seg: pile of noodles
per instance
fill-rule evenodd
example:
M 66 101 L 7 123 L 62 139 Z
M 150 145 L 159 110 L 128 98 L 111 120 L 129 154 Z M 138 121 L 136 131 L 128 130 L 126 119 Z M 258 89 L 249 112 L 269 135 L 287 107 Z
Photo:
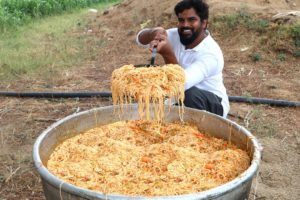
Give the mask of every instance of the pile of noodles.
M 130 104 L 134 102 L 138 102 L 138 107 L 140 118 L 150 120 L 150 105 L 153 105 L 154 109 L 154 119 L 158 121 L 162 121 L 164 114 L 164 102 L 166 97 L 176 100 L 179 104 L 183 105 L 185 76 L 183 69 L 179 65 L 173 64 L 162 65 L 164 66 L 151 67 L 136 67 L 132 65 L 125 65 L 113 71 L 111 81 L 111 85 L 113 104 L 116 105 Z M 183 112 L 183 106 L 181 106 L 181 115 Z
M 47 166 L 50 171 L 62 180 L 83 188 L 99 191 L 108 194 L 119 194 L 133 196 L 168 196 L 199 192 L 221 185 L 235 178 L 247 169 L 250 164 L 250 159 L 247 153 L 241 150 L 224 140 L 215 138 L 199 132 L 196 126 L 180 123 L 171 123 L 141 120 L 133 121 L 122 121 L 94 128 L 88 131 L 66 140 L 55 149 L 47 162 Z
M 199 192 L 221 185 L 235 178 L 247 169 L 250 164 L 250 159 L 246 151 L 239 149 L 234 145 L 224 140 L 215 138 L 199 132 L 197 126 L 182 122 L 174 123 L 164 122 L 164 101 L 166 97 L 173 98 L 182 105 L 184 98 L 184 72 L 179 65 L 166 65 L 158 67 L 137 68 L 132 65 L 126 65 L 112 72 L 112 87 L 113 103 L 123 105 L 138 101 L 140 120 L 121 121 L 94 128 L 66 140 L 59 144 L 50 156 L 46 166 L 52 173 L 61 179 L 82 188 L 99 191 L 108 194 L 119 194 L 133 196 L 169 196 Z M 154 120 L 150 116 L 150 104 L 154 109 Z M 179 114 L 183 114 L 183 106 L 181 106 L 182 110 Z

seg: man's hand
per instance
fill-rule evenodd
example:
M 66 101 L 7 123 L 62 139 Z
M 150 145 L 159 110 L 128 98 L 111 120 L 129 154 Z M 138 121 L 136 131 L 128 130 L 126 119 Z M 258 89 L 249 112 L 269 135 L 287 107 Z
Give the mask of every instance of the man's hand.
M 146 45 L 151 43 L 157 35 L 166 35 L 167 37 L 167 33 L 165 29 L 161 27 L 157 27 L 155 28 L 147 28 L 143 30 L 142 31 L 139 35 L 138 37 L 139 37 L 138 39 L 141 44 Z
M 153 47 L 156 47 L 158 53 L 162 55 L 166 64 L 176 64 L 178 63 L 174 53 L 172 49 L 172 47 L 168 39 L 166 30 L 164 28 L 160 27 L 156 27 L 151 29 L 146 29 L 140 33 L 139 37 L 139 41 L 143 44 L 150 44 L 150 48 L 152 51 Z
M 157 27 L 152 29 L 153 40 L 150 43 L 150 47 L 152 51 L 153 47 L 156 47 L 158 53 L 161 54 L 164 59 L 166 64 L 171 64 L 169 63 L 176 64 L 178 63 L 176 58 L 173 52 L 172 47 L 168 39 L 166 30 L 164 28 L 160 27 Z
M 157 52 L 161 54 L 167 53 L 168 51 L 172 51 L 171 46 L 167 38 L 167 33 L 165 31 L 157 30 L 159 31 L 155 31 L 154 34 L 153 40 L 150 43 L 150 48 L 156 47 L 157 48 Z

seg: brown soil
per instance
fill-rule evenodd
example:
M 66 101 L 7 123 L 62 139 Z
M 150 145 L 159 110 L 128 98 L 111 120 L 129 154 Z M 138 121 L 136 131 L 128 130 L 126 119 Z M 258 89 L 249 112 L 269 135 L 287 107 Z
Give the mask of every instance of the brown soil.
M 65 70 L 53 77 L 48 78 L 34 77 L 21 77 L 13 83 L 8 84 L 1 82 L 1 90 L 36 91 L 44 91 L 47 84 L 47 90 L 54 91 L 110 91 L 110 75 L 114 69 L 129 63 L 136 64 L 149 63 L 149 50 L 138 47 L 135 43 L 135 35 L 142 25 L 171 27 L 177 23 L 173 13 L 173 7 L 178 0 L 125 0 L 120 4 L 110 9 L 104 14 L 100 13 L 96 14 L 91 13 L 87 14 L 88 25 L 70 36 L 81 34 L 84 36 L 92 38 L 87 45 L 93 46 L 98 41 L 105 41 L 104 47 L 100 48 L 96 59 L 88 61 L 84 65 Z M 72 113 L 111 104 L 111 100 L 99 99 L 27 99 L 0 97 L 0 199 L 44 199 L 40 178 L 34 168 L 32 158 L 32 148 L 35 140 L 44 129 L 54 122 Z M 231 102 L 231 108 L 229 118 L 250 130 L 257 137 L 264 148 L 262 161 L 259 172 L 253 183 L 250 199 L 287 200 L 295 200 L 300 198 L 300 137 L 299 108 L 273 107 L 266 105 L 259 105 Z M 250 95 L 256 97 L 283 99 L 291 101 L 300 101 L 300 64 L 299 59 L 291 55 L 288 48 L 284 46 L 287 57 L 283 62 L 276 62 L 276 52 L 268 46 L 261 46 L 256 40 L 264 35 L 256 35 L 240 30 L 233 30 L 230 36 L 212 32 L 213 37 L 219 42 L 225 56 L 224 81 L 230 96 Z M 233 12 L 245 7 L 259 18 L 270 19 L 277 13 L 293 10 L 300 10 L 300 0 L 280 0 L 276 1 L 264 0 L 250 0 L 246 2 L 242 0 L 231 0 L 227 1 L 215 0 L 208 0 L 211 11 L 211 17 Z M 264 59 L 258 62 L 254 62 L 249 58 L 252 52 L 260 52 Z M 157 64 L 162 64 L 162 59 L 158 56 Z M 285 41 L 278 41 L 279 48 Z M 295 19 L 282 19 L 286 22 Z M 86 29 L 93 30 L 84 33 Z M 247 47 L 245 51 L 240 50 Z

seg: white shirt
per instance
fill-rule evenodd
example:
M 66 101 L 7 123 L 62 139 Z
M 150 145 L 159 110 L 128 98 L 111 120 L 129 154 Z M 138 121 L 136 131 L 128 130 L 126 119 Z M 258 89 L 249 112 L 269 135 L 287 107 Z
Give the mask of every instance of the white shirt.
M 171 44 L 179 65 L 183 67 L 185 72 L 186 81 L 185 86 L 185 90 L 195 86 L 200 89 L 206 90 L 211 92 L 222 98 L 223 113 L 223 117 L 226 117 L 229 111 L 229 102 L 225 87 L 223 83 L 223 77 L 222 72 L 224 65 L 224 60 L 222 52 L 219 46 L 216 42 L 210 35 L 207 30 L 207 35 L 197 46 L 192 49 L 185 49 L 185 46 L 181 44 L 177 28 L 167 29 L 168 39 Z M 149 46 L 147 45 L 143 45 L 139 42 L 138 37 L 141 32 L 145 30 L 145 29 L 139 32 L 136 38 L 137 43 L 142 46 Z

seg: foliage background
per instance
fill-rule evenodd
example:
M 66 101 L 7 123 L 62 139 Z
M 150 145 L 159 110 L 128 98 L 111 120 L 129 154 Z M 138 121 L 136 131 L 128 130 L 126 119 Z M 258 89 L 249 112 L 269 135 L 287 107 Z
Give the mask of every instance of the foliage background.
M 32 19 L 47 16 L 61 14 L 61 13 L 73 11 L 77 9 L 87 7 L 99 3 L 105 2 L 107 3 L 112 2 L 116 2 L 116 0 L 0 0 L 0 31 L 4 31 L 7 29 L 16 27 L 27 23 L 31 21 Z

